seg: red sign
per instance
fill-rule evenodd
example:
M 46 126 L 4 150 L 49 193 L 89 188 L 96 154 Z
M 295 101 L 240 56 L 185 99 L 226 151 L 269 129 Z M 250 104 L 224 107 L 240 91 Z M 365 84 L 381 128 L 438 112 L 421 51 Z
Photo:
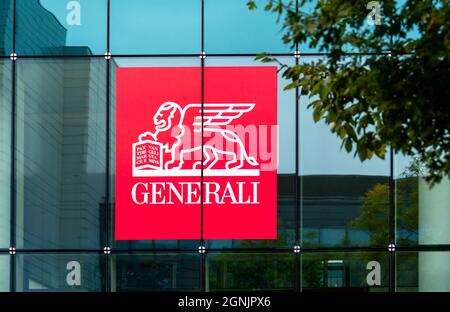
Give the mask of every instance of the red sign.
M 201 67 L 117 68 L 116 129 L 116 178 L 115 197 L 116 210 L 115 238 L 122 240 L 200 239 L 203 220 L 203 239 L 276 239 L 277 229 L 277 78 L 276 67 L 259 67 L 205 67 L 204 72 L 204 100 L 202 106 L 201 87 Z

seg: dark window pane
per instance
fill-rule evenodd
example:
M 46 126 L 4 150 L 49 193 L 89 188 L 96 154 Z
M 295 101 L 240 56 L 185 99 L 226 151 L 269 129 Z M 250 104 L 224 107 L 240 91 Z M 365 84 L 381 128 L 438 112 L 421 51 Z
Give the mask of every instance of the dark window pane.
M 449 266 L 450 260 L 450 252 L 446 251 L 424 251 L 420 252 L 396 252 L 396 263 L 397 267 L 396 272 L 397 283 L 396 287 L 396 291 L 405 291 L 434 292 L 450 292 L 450 270 Z
M 47 291 L 62 291 L 66 292 L 71 291 L 102 291 L 104 266 L 104 255 L 75 253 L 77 254 L 67 254 L 63 253 L 57 254 L 49 254 L 17 254 L 15 257 L 15 279 L 17 291 L 22 292 L 38 291 L 42 292 Z
M 49 59 L 24 59 L 17 62 L 17 81 L 16 92 L 17 100 L 16 123 L 17 127 L 16 140 L 16 238 L 18 247 L 29 248 L 97 248 L 103 245 L 100 228 L 104 224 L 105 164 L 106 159 L 105 150 L 106 145 L 105 136 L 106 121 L 105 116 L 105 73 L 105 60 Z
M 173 290 L 180 291 L 194 291 L 199 290 L 200 284 L 200 259 L 198 254 L 166 254 L 160 255 L 128 254 L 126 255 L 115 255 L 111 256 L 111 268 L 114 270 L 111 281 L 112 283 L 111 287 L 112 291 L 169 291 Z
M 11 190 L 10 185 L 11 179 L 11 124 L 12 118 L 11 114 L 12 100 L 12 83 L 11 79 L 12 73 L 12 67 L 10 61 L 4 60 L 0 60 L 0 199 L 0 247 L 10 247 L 10 194 Z
M 50 0 L 17 0 L 16 43 L 16 50 L 18 55 L 102 55 L 106 52 L 107 28 L 107 0 L 84 0 L 72 1 Z
M 313 120 L 312 109 L 307 108 L 308 104 L 317 99 L 304 96 L 300 97 L 300 151 L 299 156 L 302 193 L 302 238 L 304 246 L 387 246 L 388 242 L 389 177 L 390 167 L 388 159 L 382 160 L 375 156 L 371 159 L 361 163 L 358 157 L 341 149 L 341 141 L 336 134 L 331 133 L 331 127 L 322 120 L 316 123 Z M 306 58 L 303 62 L 311 62 L 313 58 Z
M 302 255 L 301 274 L 303 291 L 332 291 L 337 288 L 344 288 L 348 291 L 364 292 L 373 291 L 388 291 L 388 279 L 389 273 L 388 260 L 389 258 L 388 253 L 374 252 L 343 253 L 336 252 L 329 252 L 325 253 L 306 253 Z
M 277 240 L 208 240 L 206 245 L 210 248 L 253 248 L 276 247 L 287 247 L 293 246 L 295 238 L 295 137 L 295 96 L 295 90 L 283 91 L 284 87 L 290 82 L 283 79 L 280 72 L 278 75 L 277 98 L 278 149 L 277 160 L 277 197 L 278 201 L 277 214 Z M 265 65 L 276 66 L 276 64 L 263 64 L 252 57 L 235 57 L 231 58 L 221 57 L 207 57 L 205 65 L 208 67 L 237 67 L 241 66 L 246 67 L 252 66 L 256 67 Z M 258 137 L 251 135 L 251 125 L 243 131 L 249 130 L 245 135 L 244 145 L 248 142 L 250 149 L 254 148 L 253 153 L 263 154 L 265 148 L 260 142 Z M 207 74 L 205 74 L 205 103 L 217 103 L 216 94 L 207 93 L 208 84 L 212 84 Z M 292 65 L 295 58 L 283 57 L 278 57 L 280 62 Z M 243 85 L 235 87 L 244 90 L 250 88 L 250 86 Z M 243 101 L 238 98 L 233 101 Z M 262 127 L 258 131 L 264 131 Z M 263 135 L 260 132 L 259 139 Z M 205 142 L 209 141 L 205 136 Z M 205 207 L 205 211 L 209 208 Z
M 154 0 L 150 1 L 144 0 L 135 0 L 131 1 L 123 0 L 111 0 L 111 52 L 114 54 L 173 54 L 178 53 L 187 54 L 200 53 L 201 47 L 201 1 L 193 0 Z
M 10 289 L 10 258 L 11 258 L 9 254 L 4 254 L 0 255 L 0 292 L 8 292 Z
M 225 1 L 217 0 L 205 0 L 205 49 L 206 53 L 258 53 L 262 52 L 279 53 L 283 53 L 294 52 L 289 47 L 283 44 L 281 28 L 282 26 L 282 19 L 280 19 L 280 23 L 276 24 L 276 14 L 264 11 L 262 5 L 256 10 L 250 10 L 247 8 L 246 1 L 238 0 L 229 0 Z
M 174 58 L 167 57 L 161 58 L 139 58 L 115 57 L 111 62 L 111 90 L 110 99 L 111 111 L 110 128 L 111 142 L 110 149 L 111 162 L 110 173 L 111 193 L 110 236 L 113 248 L 124 248 L 128 249 L 133 248 L 149 248 L 154 249 L 169 248 L 196 249 L 199 245 L 199 240 L 138 240 L 115 240 L 115 194 L 116 188 L 115 184 L 116 178 L 116 81 L 116 72 L 117 68 L 135 68 L 139 67 L 143 68 L 170 67 L 200 67 L 200 61 L 198 57 Z M 201 87 L 200 89 L 201 76 L 199 71 L 197 82 L 183 80 L 183 82 L 188 84 L 193 83 L 198 85 L 198 92 L 197 97 L 201 99 Z M 148 86 L 148 90 L 156 90 L 162 88 L 171 88 L 171 83 L 167 81 L 157 86 Z M 134 178 L 140 181 L 150 181 L 151 177 Z M 167 92 L 167 99 L 163 99 L 168 101 L 172 99 L 173 93 Z M 200 169 L 198 177 L 194 177 L 192 181 L 200 181 Z M 151 128 L 152 116 L 148 116 L 149 126 Z M 198 220 L 200 220 L 200 205 L 197 205 L 198 211 Z M 163 103 L 149 103 L 149 105 L 158 106 Z M 170 218 L 163 222 L 171 223 Z M 197 92 L 194 89 L 193 94 Z M 142 210 L 142 207 L 137 208 Z
M 2 0 L 0 3 L 0 56 L 6 55 L 10 55 L 13 49 L 13 0 Z
M 450 197 L 450 180 L 444 176 L 442 181 L 431 187 L 422 177 L 427 173 L 424 166 L 416 157 L 407 157 L 400 155 L 395 155 L 395 162 L 396 201 L 397 243 L 400 245 L 411 245 L 446 244 L 450 244 L 450 211 L 449 207 Z
M 295 283 L 295 257 L 293 253 L 289 254 L 285 254 L 253 253 L 249 254 L 233 253 L 208 253 L 206 263 L 207 284 L 210 291 L 221 290 L 293 290 Z

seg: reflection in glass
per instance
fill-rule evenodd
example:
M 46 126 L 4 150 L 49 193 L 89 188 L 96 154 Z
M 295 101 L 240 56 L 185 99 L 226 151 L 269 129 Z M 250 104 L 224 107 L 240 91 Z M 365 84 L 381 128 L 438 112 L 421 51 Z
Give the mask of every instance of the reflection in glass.
M 0 247 L 10 247 L 10 194 L 11 190 L 10 186 L 11 180 L 11 124 L 12 118 L 11 114 L 12 100 L 12 67 L 10 62 L 6 60 L 0 60 Z
M 0 292 L 7 292 L 9 291 L 10 279 L 10 258 L 9 254 L 4 254 L 0 255 Z
M 121 0 L 111 0 L 111 50 L 112 54 L 173 54 L 177 53 L 186 54 L 199 54 L 201 49 L 201 1 L 193 0 L 135 0 L 131 1 Z
M 168 291 L 172 290 L 181 291 L 194 291 L 199 290 L 200 284 L 200 259 L 198 254 L 155 254 L 151 255 L 137 254 L 126 254 L 124 255 L 114 255 L 110 257 L 111 261 L 110 265 L 113 272 L 111 280 L 112 284 L 111 287 L 112 291 Z
M 110 86 L 110 153 L 110 192 L 111 196 L 110 201 L 111 204 L 110 211 L 109 233 L 113 248 L 130 249 L 169 249 L 196 249 L 199 245 L 199 240 L 119 240 L 115 240 L 114 236 L 115 214 L 115 173 L 116 133 L 116 128 L 115 124 L 116 114 L 116 69 L 120 67 L 200 67 L 200 61 L 198 57 L 186 57 L 180 58 L 160 57 L 156 58 L 132 57 L 114 57 L 110 63 Z M 201 98 L 201 89 L 199 86 L 198 91 L 198 97 Z M 198 81 L 200 85 L 201 77 L 199 73 Z
M 300 96 L 300 151 L 299 155 L 301 182 L 302 218 L 302 235 L 303 245 L 308 247 L 353 246 L 387 246 L 388 242 L 389 177 L 390 167 L 388 158 L 382 160 L 375 157 L 362 163 L 353 154 L 341 149 L 342 142 L 336 134 L 332 133 L 330 127 L 322 120 L 316 123 L 313 121 L 312 110 L 307 107 L 309 103 L 317 99 Z M 315 61 L 315 58 L 305 58 L 305 62 Z
M 425 166 L 415 157 L 407 157 L 400 155 L 395 155 L 395 161 L 396 203 L 397 243 L 400 245 L 411 245 L 446 244 L 450 243 L 450 211 L 449 207 L 450 197 L 450 181 L 447 177 L 432 187 L 422 178 L 426 173 Z
M 450 292 L 450 270 L 449 266 L 450 260 L 450 252 L 438 251 L 422 251 L 420 252 L 396 252 L 396 262 L 397 266 L 396 271 L 397 282 L 396 291 L 409 291 L 432 292 Z
M 277 185 L 278 208 L 277 211 L 277 228 L 278 226 L 277 240 L 207 240 L 207 248 L 253 248 L 276 247 L 289 247 L 293 245 L 295 238 L 295 136 L 291 134 L 295 133 L 295 90 L 284 91 L 283 89 L 290 82 L 282 78 L 280 71 L 278 75 L 277 102 L 278 146 Z M 205 66 L 276 66 L 276 63 L 263 64 L 252 57 L 235 57 L 231 58 L 219 57 L 210 57 L 206 59 Z M 293 65 L 294 58 L 284 57 L 279 57 L 278 60 L 283 63 Z M 205 94 L 205 102 L 215 100 L 208 100 L 208 94 Z M 208 85 L 208 77 L 205 75 L 205 85 Z
M 49 0 L 16 0 L 16 10 L 17 14 L 16 31 L 16 49 L 18 55 L 102 55 L 106 52 L 107 4 L 107 0 L 85 0 L 71 1 Z
M 66 253 L 52 254 L 17 254 L 15 257 L 15 276 L 16 290 L 22 292 L 41 291 L 39 292 L 52 291 L 102 291 L 104 266 L 104 256 L 95 254 L 83 254 L 79 253 L 73 254 L 64 254 Z
M 398 245 L 415 245 L 418 241 L 418 222 L 419 176 L 421 175 L 419 162 L 411 158 L 395 155 L 394 162 L 395 183 L 396 225 L 396 239 Z
M 231 290 L 235 291 L 244 290 L 293 290 L 295 283 L 295 257 L 293 253 L 287 254 L 253 253 L 249 254 L 233 253 L 228 253 L 207 253 L 206 265 L 207 284 L 210 291 L 221 290 Z
M 29 248 L 97 248 L 103 245 L 100 228 L 104 223 L 102 218 L 105 186 L 105 124 L 105 60 L 50 59 L 24 60 L 17 62 L 17 83 L 16 90 L 17 102 L 16 123 L 17 127 L 16 144 L 16 238 L 18 247 Z
M 331 291 L 335 288 L 344 288 L 349 291 L 367 292 L 370 291 L 388 291 L 388 278 L 389 274 L 388 257 L 388 253 L 366 252 L 350 253 L 328 252 L 326 253 L 320 253 L 302 254 L 301 274 L 303 291 L 319 291 L 324 290 Z
M 0 56 L 4 55 L 9 56 L 13 49 L 12 47 L 13 43 L 13 0 L 2 0 L 0 3 Z

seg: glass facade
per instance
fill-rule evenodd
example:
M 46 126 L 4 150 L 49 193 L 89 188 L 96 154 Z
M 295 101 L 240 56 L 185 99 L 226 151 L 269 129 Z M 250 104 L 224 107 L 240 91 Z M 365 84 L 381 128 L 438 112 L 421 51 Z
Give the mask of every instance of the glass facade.
M 431 190 L 422 178 L 420 165 L 414 158 L 388 153 L 385 160 L 374 159 L 363 163 L 340 149 L 340 141 L 323 122 L 314 123 L 308 105 L 313 100 L 301 94 L 301 89 L 283 91 L 287 81 L 278 75 L 278 143 L 277 240 L 154 240 L 114 241 L 115 203 L 115 145 L 116 69 L 122 67 L 197 67 L 203 69 L 209 66 L 261 66 L 253 57 L 260 52 L 275 53 L 284 64 L 307 63 L 328 55 L 300 46 L 297 53 L 282 43 L 281 24 L 276 22 L 276 16 L 263 10 L 249 11 L 245 1 L 195 0 L 146 1 L 140 0 L 0 0 L 0 291 L 216 291 L 239 290 L 314 291 L 450 291 L 450 181 L 445 179 Z M 198 76 L 198 98 L 209 99 L 202 87 L 208 83 L 208 76 Z M 309 11 L 310 6 L 298 10 Z

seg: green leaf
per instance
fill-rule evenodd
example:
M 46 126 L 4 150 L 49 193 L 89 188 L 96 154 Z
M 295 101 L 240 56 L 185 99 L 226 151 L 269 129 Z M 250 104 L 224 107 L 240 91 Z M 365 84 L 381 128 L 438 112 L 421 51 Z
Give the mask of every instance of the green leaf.
M 315 122 L 317 122 L 321 119 L 322 115 L 321 109 L 319 108 L 315 108 L 313 112 L 313 118 Z
M 366 160 L 367 156 L 367 151 L 365 147 L 358 147 L 358 155 L 360 160 L 362 161 Z
M 250 0 L 247 2 L 247 6 L 249 10 L 252 10 L 257 8 L 256 4 L 254 0 Z
M 346 139 L 345 142 L 345 148 L 347 152 L 350 152 L 352 149 L 352 140 L 350 139 Z

